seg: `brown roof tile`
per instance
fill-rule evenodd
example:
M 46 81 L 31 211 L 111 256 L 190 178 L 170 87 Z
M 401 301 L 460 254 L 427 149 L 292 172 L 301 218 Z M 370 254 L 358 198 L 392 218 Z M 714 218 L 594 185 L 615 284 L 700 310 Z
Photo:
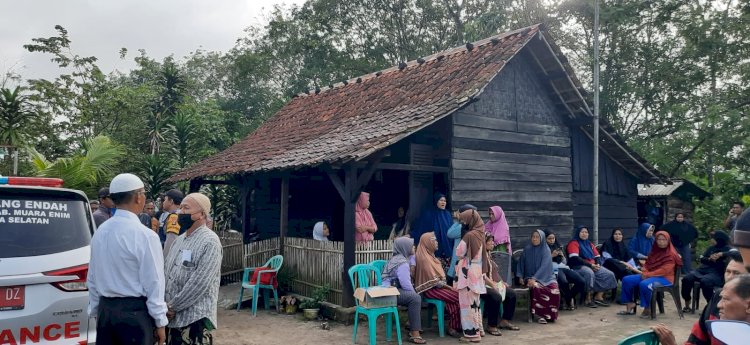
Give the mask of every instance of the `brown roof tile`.
M 541 31 L 539 24 L 474 42 L 471 51 L 464 46 L 437 53 L 405 64 L 362 76 L 328 87 L 299 94 L 251 134 L 236 144 L 177 173 L 169 179 L 175 181 L 204 177 L 342 163 L 365 158 L 375 152 L 388 146 L 454 112 L 477 97 L 506 64 Z M 659 173 L 626 145 L 604 121 L 603 129 L 617 141 L 617 145 L 603 145 L 605 150 L 618 151 L 641 179 L 647 180 L 651 175 L 661 177 Z M 566 64 L 564 82 L 582 90 L 571 68 Z M 561 56 L 554 44 L 550 53 Z M 581 104 L 586 104 L 585 99 L 580 99 Z
M 418 61 L 408 62 L 402 71 L 398 66 L 383 70 L 379 76 L 373 73 L 361 77 L 361 83 L 356 82 L 357 78 L 324 89 L 318 94 L 299 94 L 256 130 L 238 143 L 225 150 L 179 172 L 172 177 L 173 181 L 246 172 L 295 168 L 330 163 L 340 163 L 361 159 L 444 117 L 471 101 L 524 45 L 539 32 L 539 25 L 498 35 L 492 38 L 500 40 L 496 44 L 487 39 L 474 43 L 471 52 L 463 46 L 426 57 L 421 65 Z

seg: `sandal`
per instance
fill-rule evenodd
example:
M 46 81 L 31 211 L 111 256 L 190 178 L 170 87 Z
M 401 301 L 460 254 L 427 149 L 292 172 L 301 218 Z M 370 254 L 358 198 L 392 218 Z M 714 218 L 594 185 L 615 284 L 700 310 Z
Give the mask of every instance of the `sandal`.
M 448 335 L 455 338 L 459 338 L 462 337 L 462 332 L 457 331 L 453 329 L 449 329 L 447 333 L 448 333 Z
M 462 337 L 458 340 L 462 343 L 480 343 L 481 341 L 481 339 L 472 339 L 464 337 Z
M 594 299 L 594 303 L 596 303 L 598 305 L 605 307 L 609 307 L 609 303 L 603 300 Z
M 410 342 L 414 344 L 424 344 L 428 343 L 420 336 L 416 336 L 418 337 L 409 337 L 409 342 Z
M 683 313 L 687 313 L 692 312 L 692 309 L 691 308 L 686 306 L 687 307 L 685 307 L 682 309 Z
M 502 330 L 520 331 L 520 328 L 510 323 L 507 324 L 503 326 L 502 325 L 498 328 Z
M 597 308 L 597 305 L 595 303 L 591 302 L 588 302 L 584 304 L 586 307 L 593 308 Z
M 618 315 L 635 315 L 636 313 L 635 309 L 630 309 L 632 310 L 625 311 L 621 311 L 616 314 Z
M 643 314 L 639 315 L 639 318 L 644 319 L 648 319 L 652 318 L 650 316 L 650 314 Z
M 487 330 L 486 333 L 495 336 L 502 336 L 502 334 L 500 330 L 496 329 L 492 330 Z
M 548 323 L 546 319 L 544 318 L 540 318 L 542 317 L 538 318 L 538 323 L 541 324 L 546 324 Z

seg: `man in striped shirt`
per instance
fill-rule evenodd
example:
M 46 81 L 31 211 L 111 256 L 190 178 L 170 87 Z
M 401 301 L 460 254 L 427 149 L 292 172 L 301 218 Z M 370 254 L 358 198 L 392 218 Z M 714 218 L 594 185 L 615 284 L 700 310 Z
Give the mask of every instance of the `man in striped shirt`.
M 200 193 L 193 193 L 186 196 L 181 203 L 177 221 L 184 233 L 175 240 L 167 255 L 165 262 L 166 290 L 165 298 L 168 306 L 167 316 L 169 320 L 168 345 L 194 344 L 212 344 L 211 332 L 217 325 L 217 306 L 222 256 L 222 247 L 218 236 L 205 225 L 210 214 L 211 204 L 209 198 Z

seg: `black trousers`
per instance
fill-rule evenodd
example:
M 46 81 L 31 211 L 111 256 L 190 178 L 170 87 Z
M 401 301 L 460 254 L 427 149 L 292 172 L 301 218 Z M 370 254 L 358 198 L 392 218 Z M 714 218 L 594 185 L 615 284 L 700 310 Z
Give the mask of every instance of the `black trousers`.
M 701 273 L 695 270 L 682 277 L 681 295 L 686 301 L 690 301 L 692 298 L 691 294 L 694 282 L 700 282 L 700 287 L 703 295 L 706 301 L 710 301 L 713 295 L 713 291 L 715 288 L 723 286 L 723 276 L 717 272 L 705 273 Z
M 145 297 L 131 297 L 117 298 L 101 297 L 98 308 L 98 312 L 96 342 L 99 345 L 153 345 L 155 341 L 154 333 L 155 323 L 151 316 L 149 315 Z
M 605 260 L 603 266 L 608 269 L 614 273 L 617 280 L 620 281 L 626 276 L 632 274 L 628 269 L 627 265 L 625 265 L 622 261 L 610 258 Z
M 558 268 L 557 280 L 561 293 L 562 300 L 567 304 L 570 305 L 577 295 L 580 295 L 580 303 L 582 304 L 588 291 L 588 284 L 581 275 L 571 269 L 563 268 Z M 570 284 L 574 285 L 571 288 Z
M 512 288 L 508 287 L 506 290 L 505 298 L 503 301 L 502 297 L 496 289 L 487 288 L 487 293 L 480 296 L 485 302 L 484 311 L 488 321 L 488 325 L 491 327 L 495 327 L 499 325 L 499 320 L 501 316 L 499 313 L 501 303 L 502 303 L 503 309 L 502 319 L 507 320 L 512 320 L 515 312 L 516 300 L 516 294 Z

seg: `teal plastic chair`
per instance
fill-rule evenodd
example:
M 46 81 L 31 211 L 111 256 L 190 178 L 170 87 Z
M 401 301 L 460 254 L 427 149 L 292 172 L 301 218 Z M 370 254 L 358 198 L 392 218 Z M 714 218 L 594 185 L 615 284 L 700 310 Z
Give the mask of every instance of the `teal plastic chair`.
M 631 336 L 620 341 L 617 345 L 634 345 L 638 344 L 653 345 L 657 345 L 660 343 L 658 338 L 654 331 L 649 330 Z
M 435 309 L 437 310 L 437 314 L 439 334 L 440 337 L 445 337 L 445 319 L 444 317 L 445 305 L 444 301 L 437 299 L 425 298 L 422 300 L 426 303 L 435 305 Z M 428 328 L 432 327 L 432 308 L 428 306 L 428 311 L 427 326 Z
M 377 318 L 381 315 L 385 315 L 386 327 L 386 340 L 390 342 L 394 318 L 397 335 L 398 345 L 402 344 L 401 338 L 399 317 L 397 308 L 395 306 L 378 308 L 364 308 L 359 305 L 359 301 L 355 299 L 356 305 L 355 309 L 353 335 L 352 341 L 356 344 L 358 327 L 359 315 L 363 314 L 367 316 L 369 333 L 369 345 L 376 345 Z M 378 286 L 382 283 L 380 275 L 380 270 L 371 264 L 359 264 L 353 266 L 347 271 L 354 290 L 359 287 L 364 288 L 372 286 Z
M 387 263 L 387 261 L 385 260 L 375 260 L 369 263 L 369 264 L 377 268 L 380 273 L 382 274 L 384 268 Z
M 269 308 L 270 299 L 269 292 L 272 291 L 273 293 L 276 309 L 279 310 L 279 300 L 277 291 L 272 284 L 268 285 L 260 284 L 260 280 L 262 273 L 273 272 L 278 273 L 282 266 L 283 262 L 283 256 L 277 255 L 269 259 L 262 267 L 269 267 L 272 269 L 261 270 L 257 276 L 257 280 L 254 282 L 249 281 L 257 267 L 249 268 L 244 269 L 242 282 L 241 284 L 237 309 L 239 312 L 242 302 L 244 289 L 249 289 L 253 291 L 252 309 L 252 315 L 257 316 L 257 303 L 260 290 L 263 289 L 264 299 L 264 306 L 267 311 Z

